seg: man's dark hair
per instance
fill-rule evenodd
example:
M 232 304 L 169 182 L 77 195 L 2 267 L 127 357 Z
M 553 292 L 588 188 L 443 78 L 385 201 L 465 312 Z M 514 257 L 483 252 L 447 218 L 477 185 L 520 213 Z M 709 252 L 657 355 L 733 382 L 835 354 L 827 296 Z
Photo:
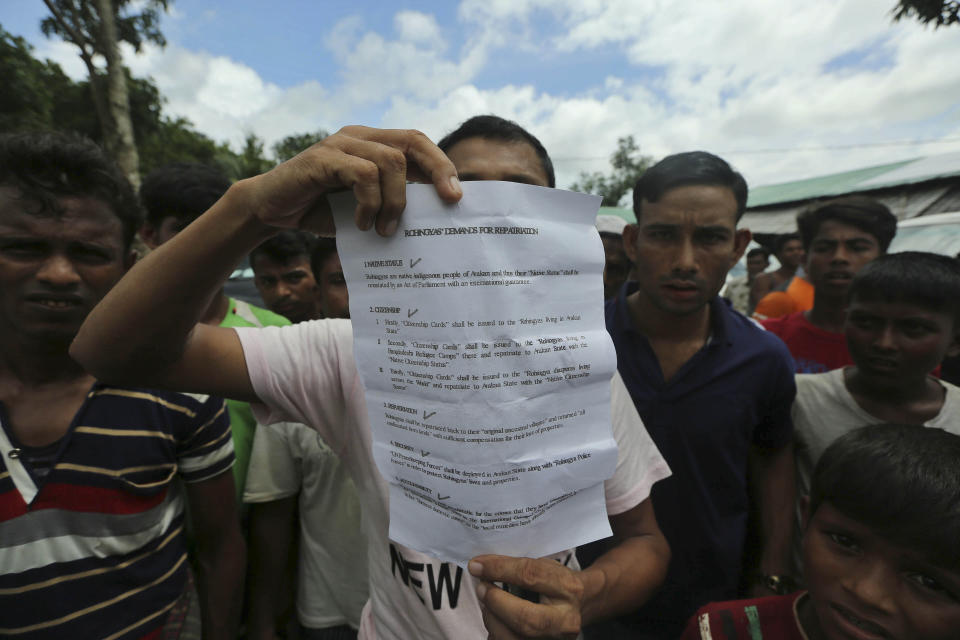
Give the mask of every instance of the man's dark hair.
M 324 263 L 333 255 L 337 254 L 337 249 L 336 240 L 333 238 L 320 237 L 315 244 L 310 257 L 311 266 L 315 279 L 319 279 Z
M 736 219 L 740 219 L 746 207 L 747 195 L 747 185 L 742 175 L 734 170 L 725 160 L 713 154 L 703 151 L 692 151 L 667 156 L 645 171 L 637 181 L 633 191 L 634 212 L 639 222 L 643 200 L 653 203 L 658 202 L 665 193 L 673 189 L 686 186 L 716 186 L 729 188 L 733 193 L 737 204 Z
M 210 208 L 227 190 L 231 184 L 228 178 L 217 168 L 199 163 L 173 163 L 153 170 L 145 178 L 140 189 L 140 198 L 147 211 L 147 221 L 158 228 L 165 218 L 172 217 L 185 224 L 189 224 Z
M 314 235 L 302 230 L 284 230 L 265 241 L 252 250 L 249 256 L 250 266 L 256 270 L 256 259 L 261 256 L 277 264 L 285 265 L 298 258 L 304 258 L 309 259 L 312 254 L 316 239 Z
M 956 323 L 960 324 L 960 264 L 956 259 L 943 255 L 925 252 L 910 251 L 884 255 L 864 266 L 854 277 L 848 294 L 850 299 L 893 301 L 913 303 L 929 310 L 952 313 Z
M 960 567 L 960 460 L 960 437 L 940 429 L 915 425 L 884 424 L 862 427 L 844 435 L 829 446 L 818 462 L 812 476 L 809 510 L 810 518 L 823 503 L 828 503 L 846 516 L 863 524 L 885 539 L 918 552 L 938 564 Z
M 882 253 L 886 252 L 896 232 L 897 219 L 885 205 L 871 198 L 863 196 L 848 196 L 816 204 L 797 215 L 797 225 L 805 251 L 809 251 L 812 243 L 823 223 L 830 220 L 853 226 L 874 236 L 878 241 Z
M 537 138 L 515 122 L 493 115 L 479 115 L 471 118 L 462 123 L 458 128 L 441 139 L 437 146 L 445 153 L 458 143 L 466 139 L 477 138 L 507 142 L 515 142 L 526 143 L 533 147 L 542 164 L 548 182 L 548 186 L 552 188 L 556 186 L 553 164 L 546 150 Z
M 124 250 L 129 248 L 142 219 L 142 210 L 130 184 L 113 160 L 94 142 L 78 134 L 48 131 L 0 134 L 0 186 L 14 187 L 27 205 L 25 211 L 36 216 L 60 216 L 63 212 L 58 199 L 71 196 L 95 198 L 105 203 L 122 223 Z
M 747 252 L 746 257 L 748 260 L 756 256 L 762 256 L 766 261 L 769 257 L 769 253 L 765 248 L 757 247 L 752 249 Z
M 775 255 L 779 256 L 788 242 L 801 240 L 800 235 L 796 232 L 792 233 L 781 234 L 775 237 L 773 245 L 774 245 L 773 251 Z

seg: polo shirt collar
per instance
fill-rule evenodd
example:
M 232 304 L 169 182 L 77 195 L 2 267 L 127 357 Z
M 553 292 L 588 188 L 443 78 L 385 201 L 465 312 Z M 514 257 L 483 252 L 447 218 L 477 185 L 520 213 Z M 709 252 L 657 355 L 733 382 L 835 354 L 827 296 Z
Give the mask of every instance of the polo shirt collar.
M 710 310 L 710 333 L 707 340 L 706 347 L 722 344 L 732 346 L 734 341 L 729 328 L 728 315 L 732 312 L 728 303 L 717 295 L 709 302 Z M 617 321 L 626 332 L 640 333 L 635 327 L 630 316 L 626 298 L 640 288 L 636 281 L 628 281 L 620 289 L 617 299 Z

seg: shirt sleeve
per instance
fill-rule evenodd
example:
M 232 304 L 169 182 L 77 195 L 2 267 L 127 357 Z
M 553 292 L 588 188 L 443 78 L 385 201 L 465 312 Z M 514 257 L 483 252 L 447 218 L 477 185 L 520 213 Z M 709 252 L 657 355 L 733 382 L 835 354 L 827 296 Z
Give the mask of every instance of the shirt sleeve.
M 792 358 L 784 345 L 778 339 L 775 345 L 776 353 L 771 355 L 772 370 L 767 375 L 767 388 L 762 400 L 760 419 L 754 430 L 752 440 L 754 445 L 766 448 L 779 449 L 791 441 L 793 433 L 793 424 L 791 411 L 796 395 L 795 375 Z
M 650 437 L 622 380 L 619 373 L 615 373 L 611 381 L 611 416 L 613 424 L 613 434 L 618 446 L 616 472 L 604 484 L 608 515 L 616 515 L 628 511 L 648 498 L 653 484 L 671 475 L 669 467 Z
M 348 320 L 316 320 L 285 327 L 235 328 L 243 349 L 252 386 L 262 404 L 250 403 L 255 416 L 261 423 L 268 424 L 282 421 L 304 423 L 319 432 L 324 440 L 339 456 L 347 445 L 342 427 L 345 422 L 346 399 L 360 383 L 352 352 L 352 328 Z
M 189 483 L 200 482 L 218 475 L 232 468 L 234 461 L 234 451 L 230 428 L 230 422 L 224 401 L 220 398 L 210 396 L 203 401 L 198 411 L 186 417 L 188 421 L 184 436 L 177 444 L 177 455 L 179 472 L 184 481 Z
M 301 461 L 294 451 L 292 438 L 295 429 L 301 426 L 293 423 L 278 423 L 269 425 L 258 425 L 254 439 L 243 498 L 244 503 L 257 503 L 274 501 L 296 495 L 300 489 L 302 479 L 301 470 Z

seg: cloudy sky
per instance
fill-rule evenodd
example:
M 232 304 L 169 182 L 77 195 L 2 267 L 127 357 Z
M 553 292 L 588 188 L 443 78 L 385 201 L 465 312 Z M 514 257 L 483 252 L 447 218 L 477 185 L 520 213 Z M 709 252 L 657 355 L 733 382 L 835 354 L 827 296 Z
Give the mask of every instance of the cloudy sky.
M 697 147 L 719 153 L 732 162 L 755 186 L 960 149 L 960 26 L 934 30 L 909 21 L 893 24 L 889 13 L 896 0 L 738 0 L 474 0 L 391 3 L 362 0 L 231 0 L 174 0 L 161 25 L 169 45 L 124 55 L 134 74 L 152 76 L 167 99 L 167 113 L 189 118 L 200 132 L 238 146 L 246 131 L 253 131 L 270 143 L 288 134 L 324 129 L 333 131 L 346 124 L 419 128 L 436 140 L 472 114 L 491 112 L 516 120 L 541 138 L 558 167 L 558 186 L 568 186 L 582 170 L 605 170 L 618 137 L 633 134 L 645 152 L 656 157 Z M 38 27 L 46 9 L 39 0 L 3 0 L 0 25 L 35 44 L 37 55 L 55 60 L 75 78 L 85 73 L 73 48 L 42 37 Z

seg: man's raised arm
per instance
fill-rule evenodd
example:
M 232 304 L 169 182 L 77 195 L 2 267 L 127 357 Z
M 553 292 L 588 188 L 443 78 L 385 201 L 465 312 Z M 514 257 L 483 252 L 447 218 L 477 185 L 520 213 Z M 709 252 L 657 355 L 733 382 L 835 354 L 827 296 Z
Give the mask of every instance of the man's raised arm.
M 325 194 L 351 188 L 357 198 L 356 223 L 364 231 L 373 227 L 382 235 L 391 235 L 404 208 L 407 181 L 433 182 L 441 199 L 454 202 L 462 195 L 454 166 L 440 150 L 420 132 L 347 127 L 269 172 L 234 184 L 208 212 L 132 268 L 90 314 L 71 347 L 71 355 L 90 372 L 102 380 L 212 394 L 255 401 L 240 343 L 233 330 L 197 324 L 203 310 L 244 255 L 280 228 L 301 228 L 333 236 L 335 227 Z

